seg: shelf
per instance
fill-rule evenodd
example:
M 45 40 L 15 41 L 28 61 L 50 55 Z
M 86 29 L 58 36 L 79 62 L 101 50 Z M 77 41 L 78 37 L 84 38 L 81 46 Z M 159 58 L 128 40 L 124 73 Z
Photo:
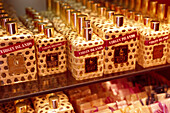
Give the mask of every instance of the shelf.
M 107 75 L 105 75 L 102 77 L 80 81 L 76 81 L 71 75 L 70 72 L 63 73 L 58 75 L 51 75 L 47 77 L 40 77 L 38 81 L 34 81 L 23 83 L 7 86 L 1 86 L 0 89 L 0 103 L 4 102 L 13 101 L 19 99 L 27 98 L 44 94 L 46 94 L 54 92 L 72 88 L 76 87 L 83 86 L 95 83 L 107 81 L 120 78 L 134 76 L 146 73 L 151 71 L 155 71 L 168 70 L 169 73 L 170 69 L 170 64 L 165 64 L 165 65 L 148 68 L 145 69 L 138 65 L 137 65 L 135 70 L 124 72 Z

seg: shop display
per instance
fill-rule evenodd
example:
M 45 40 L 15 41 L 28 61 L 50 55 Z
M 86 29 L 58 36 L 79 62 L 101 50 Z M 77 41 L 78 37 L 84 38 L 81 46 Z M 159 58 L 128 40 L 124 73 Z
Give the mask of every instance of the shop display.
M 160 72 L 153 73 L 148 71 L 159 69 L 162 69 L 169 66 L 170 60 L 170 44 L 169 33 L 170 29 L 169 18 L 170 7 L 166 9 L 166 5 L 156 1 L 142 0 L 123 0 L 118 1 L 90 0 L 47 0 L 47 10 L 38 12 L 37 10 L 31 7 L 26 7 L 24 16 L 18 17 L 15 10 L 11 5 L 4 3 L 0 2 L 0 101 L 5 102 L 0 104 L 0 113 L 170 113 L 170 94 L 169 81 L 166 76 L 159 75 Z M 143 75 L 138 75 L 141 73 L 146 73 Z M 156 69 L 152 66 L 158 66 Z M 135 76 L 131 76 L 134 72 Z
M 57 20 L 54 21 L 54 25 L 57 30 L 67 37 L 68 41 L 67 48 L 69 48 L 67 52 L 68 54 L 68 67 L 72 73 L 72 75 L 77 79 L 75 80 L 80 80 L 102 76 L 103 70 L 103 66 L 102 62 L 103 58 L 103 51 L 102 53 L 103 45 L 103 41 L 95 35 L 94 36 L 92 32 L 92 28 L 89 27 L 90 23 L 89 21 L 85 21 L 88 22 L 84 24 L 84 18 L 87 16 L 83 15 L 78 15 L 79 12 L 75 12 L 69 6 L 64 3 L 62 3 L 61 7 L 63 14 L 61 14 L 61 19 Z M 76 29 L 78 33 L 74 33 L 75 29 Z M 61 25 L 62 23 L 64 26 L 65 27 L 60 27 Z M 71 21 L 71 18 L 74 19 L 74 20 Z M 59 23 L 57 22 L 62 19 Z M 100 55 L 99 54 L 101 55 L 97 57 L 96 55 Z M 94 67 L 92 67 L 90 66 L 94 65 Z M 93 69 L 87 69 L 90 68 L 90 67 Z M 78 34 L 79 36 L 75 35 Z M 60 28 L 60 30 L 57 29 Z M 70 29 L 73 28 L 73 30 Z M 74 18 L 78 17 L 75 19 Z M 76 47 L 79 46 L 78 48 Z M 96 54 L 91 54 L 94 53 Z M 90 54 L 92 55 L 87 55 Z
M 32 35 L 32 33 L 28 30 L 24 28 L 21 27 L 20 26 L 18 30 L 17 23 L 13 21 L 8 21 L 10 22 L 6 22 L 6 31 L 4 31 L 0 32 L 1 33 L 1 37 L 0 41 L 1 45 L 0 49 L 1 51 L 1 57 L 0 55 L 1 63 L 0 65 L 1 69 L 0 73 L 1 77 L 0 79 L 1 81 L 1 85 L 7 85 L 22 82 L 34 80 L 37 80 L 36 74 L 37 72 L 36 65 L 35 52 L 34 41 Z
M 66 43 L 65 39 L 61 34 L 54 32 L 54 28 L 50 26 L 46 26 L 44 29 L 44 36 L 38 37 L 36 41 L 37 51 L 37 60 L 38 64 L 39 76 L 43 76 L 48 75 L 62 73 L 66 71 Z
M 70 100 L 73 105 L 75 109 L 76 113 L 80 113 L 85 112 L 85 113 L 98 112 L 104 113 L 106 112 L 110 113 L 111 112 L 115 113 L 118 112 L 122 113 L 126 113 L 130 112 L 131 113 L 135 112 L 140 113 L 146 112 L 149 113 L 153 113 L 160 110 L 161 111 L 164 109 L 166 109 L 165 113 L 168 113 L 169 107 L 168 108 L 169 104 L 168 105 L 169 99 L 164 95 L 167 95 L 170 90 L 167 90 L 167 86 L 166 85 L 160 86 L 147 86 L 143 87 L 141 84 L 135 83 L 135 87 L 132 82 L 126 79 L 117 79 L 119 80 L 114 80 L 112 81 L 94 84 L 91 85 L 87 87 L 87 86 L 69 90 L 68 89 L 67 93 L 69 96 Z M 157 100 L 158 101 L 160 102 L 158 104 Z M 162 106 L 164 107 L 162 109 L 161 105 Z
M 122 15 L 114 15 L 114 19 L 115 19 L 114 25 L 104 24 L 98 24 L 94 22 L 95 30 L 97 34 L 100 37 L 105 41 L 105 53 L 104 60 L 105 58 L 104 67 L 104 74 L 108 74 L 113 73 L 130 70 L 135 69 L 136 62 L 136 58 L 137 42 L 137 34 L 136 27 L 124 26 L 123 27 L 123 22 L 124 16 Z
M 67 54 L 68 58 L 67 56 L 67 62 L 68 66 L 67 66 L 69 71 L 73 70 L 72 69 L 72 62 L 71 55 L 72 51 L 71 44 L 72 40 L 75 40 L 78 36 L 79 34 L 75 31 L 79 30 L 77 29 L 79 26 L 83 26 L 83 22 L 85 21 L 80 22 L 81 18 L 82 20 L 87 17 L 83 15 L 81 15 L 80 11 L 75 11 L 71 12 L 71 18 L 72 22 L 71 20 L 72 31 L 71 32 L 70 31 L 67 32 L 70 32 L 69 34 L 70 35 L 66 35 L 67 39 Z M 78 38 L 83 38 L 81 37 L 80 37 Z
M 35 60 L 35 52 L 34 41 L 32 35 L 32 33 L 23 26 L 16 15 L 16 13 L 11 13 L 16 11 L 14 9 L 13 7 L 9 8 L 6 8 L 10 5 L 8 4 L 2 4 L 1 15 L 1 27 L 0 31 L 1 37 L 0 41 L 1 45 L 0 50 L 1 50 L 0 55 L 1 59 L 0 68 L 1 66 L 0 79 L 1 83 L 0 84 L 1 86 L 14 84 L 28 81 L 32 81 L 37 80 L 37 78 L 36 73 L 37 73 Z
M 60 113 L 58 112 L 64 113 L 62 112 L 74 113 L 74 111 L 77 113 L 89 113 L 93 112 L 102 113 L 134 113 L 132 112 L 139 113 L 144 113 L 142 112 L 151 113 L 160 112 L 169 113 L 170 108 L 169 105 L 170 100 L 169 97 L 170 90 L 167 85 L 157 85 L 159 84 L 157 78 L 155 82 L 155 80 L 147 81 L 151 78 L 147 77 L 141 77 L 137 79 L 138 78 L 131 77 L 133 78 L 125 79 L 127 78 L 109 81 L 100 83 L 92 84 L 88 86 L 78 87 L 80 88 L 69 89 L 65 91 L 66 95 L 62 92 L 58 92 L 52 93 L 46 95 L 42 95 L 35 97 L 31 98 L 31 102 L 30 100 L 18 100 L 14 102 L 10 102 L 1 106 L 5 108 L 4 110 L 2 109 L 0 110 L 10 113 L 12 112 L 21 113 L 17 111 L 19 110 L 26 111 L 30 113 L 38 113 L 49 112 L 47 113 L 55 112 Z M 146 79 L 145 83 L 141 84 L 140 83 L 142 79 Z M 150 85 L 149 86 L 148 82 L 152 82 L 155 84 Z M 33 104 L 33 108 L 29 105 Z
M 38 71 L 38 75 L 40 76 L 44 76 L 49 75 L 62 73 L 66 71 L 66 42 L 65 37 L 55 31 L 54 30 L 54 29 L 50 24 L 48 21 L 44 20 L 40 13 L 36 12 L 32 9 L 26 8 L 27 18 L 29 18 L 29 14 L 31 14 L 30 19 L 26 25 L 30 25 L 31 24 L 32 26 L 30 30 L 34 33 L 34 36 L 36 48 L 37 63 Z M 26 22 L 26 20 L 24 20 L 21 16 L 21 20 L 23 20 L 23 22 Z
M 170 27 L 169 20 L 170 22 L 169 17 L 170 19 L 169 15 L 170 11 L 170 6 L 168 6 L 167 11 L 167 19 L 165 19 L 166 8 L 166 4 L 158 4 L 157 13 L 157 17 L 160 22 L 161 26 L 163 30 L 167 30 L 170 31 Z M 169 57 L 170 59 L 169 54 L 169 47 L 170 49 L 169 44 L 169 40 L 168 38 L 168 42 L 167 57 L 167 61 L 169 64 Z
M 135 68 L 135 64 L 136 60 L 135 61 L 136 49 L 138 48 L 133 48 L 132 50 L 134 51 L 132 55 L 129 54 L 129 57 L 128 54 L 124 56 L 128 57 L 124 59 L 126 60 L 121 63 L 119 63 L 118 62 L 114 64 L 116 65 L 116 68 L 114 68 L 115 66 L 112 66 L 109 61 L 108 58 L 109 57 L 107 53 L 107 50 L 104 51 L 106 51 L 105 56 L 105 58 L 104 56 L 106 62 L 105 63 L 105 70 L 104 68 L 105 72 L 107 70 L 108 73 L 103 72 L 105 73 L 103 74 L 108 74 L 113 73 L 113 70 L 116 72 L 129 70 L 130 68 L 130 70 Z M 97 9 L 101 12 L 100 13 L 98 12 L 100 16 L 101 17 L 106 18 L 102 16 L 106 15 L 105 14 L 106 8 L 102 7 L 100 7 Z M 132 33 L 133 31 L 134 35 L 135 39 L 133 38 L 135 43 L 133 47 L 136 47 L 136 43 L 137 41 L 136 36 L 137 38 L 136 30 L 132 31 L 134 30 L 132 30 L 128 33 Z M 94 32 L 98 35 L 100 36 L 98 37 L 102 37 L 104 36 L 102 32 L 102 29 L 101 32 Z M 119 65 L 119 64 L 123 65 L 126 63 L 129 66 L 125 66 L 124 68 L 120 68 L 124 70 L 120 70 L 121 69 L 117 67 L 123 67 Z M 129 51 L 128 47 L 125 47 L 124 51 L 123 51 L 122 51 L 124 55 L 124 52 L 127 53 L 127 51 Z M 128 59 L 130 56 L 131 58 L 133 61 L 132 60 L 129 64 Z M 110 60 L 112 59 L 113 61 L 117 58 L 114 57 L 113 58 L 109 58 Z M 92 5 L 92 4 L 89 0 L 88 4 Z M 94 31 L 98 31 L 100 30 L 95 30 L 98 28 L 94 28 Z M 117 52 L 118 52 L 117 54 L 119 54 L 119 51 L 119 50 L 123 50 L 123 49 L 119 49 Z M 78 28 L 78 31 L 81 35 L 81 32 Z M 91 23 L 95 23 L 93 19 Z M 106 47 L 106 49 L 112 48 L 110 47 Z M 129 29 L 132 29 L 130 28 L 135 29 L 135 26 L 134 28 L 130 27 Z M 105 43 L 108 43 L 107 41 L 109 40 L 106 40 Z M 110 31 L 106 31 L 106 30 L 103 32 L 108 32 Z M 105 46 L 109 46 L 111 45 L 107 45 L 105 44 Z M 115 69 L 117 69 L 118 71 L 115 71 Z M 107 23 L 106 26 L 109 26 Z M 110 53 L 111 54 L 113 53 L 109 51 Z M 107 62 L 109 63 L 107 66 Z M 112 16 L 113 11 L 111 14 Z M 101 22 L 100 26 L 102 24 Z M 125 34 L 127 34 L 126 31 Z M 109 36 L 110 35 L 106 36 L 109 37 Z M 104 37 L 103 41 L 105 39 Z M 110 26 L 112 25 L 111 23 Z M 126 36 L 125 38 L 127 39 Z M 109 55 L 112 56 L 113 56 L 113 55 Z M 119 57 L 120 55 L 118 55 L 118 56 Z M 90 7 L 89 9 L 91 9 Z M 82 13 L 84 13 L 83 11 Z M 80 23 L 79 21 L 78 23 Z M 112 27 L 114 27 L 113 25 Z M 115 36 L 114 34 L 113 36 Z M 122 64 L 123 62 L 124 64 Z M 88 8 L 88 5 L 87 6 Z M 110 17 L 111 19 L 111 16 Z M 99 18 L 98 19 L 99 21 Z M 123 21 L 123 18 L 122 19 Z M 130 44 L 129 45 L 130 47 Z
M 168 42 L 167 43 L 169 32 L 166 30 L 164 30 L 160 29 L 160 22 L 158 21 L 151 21 L 151 25 L 150 29 L 141 29 L 140 31 L 139 46 L 138 61 L 139 65 L 143 66 L 144 68 L 148 67 L 153 66 L 164 64 L 166 63 L 167 46 Z
M 148 29 L 140 29 L 139 34 L 140 35 L 139 40 L 139 46 L 138 61 L 139 65 L 143 66 L 144 68 L 158 65 L 165 64 L 166 62 L 167 56 L 167 46 L 168 42 L 167 41 L 169 37 L 169 31 L 161 28 L 160 23 L 160 21 L 155 20 L 156 10 L 156 6 L 157 2 L 151 1 L 150 4 L 150 15 L 153 15 L 151 16 L 150 16 L 152 20 L 147 24 L 150 24 L 150 28 Z M 144 19 L 144 23 L 146 23 L 145 21 Z
M 133 0 L 130 6 L 130 9 L 123 8 L 119 5 L 114 6 L 116 10 L 109 10 L 110 5 L 109 7 L 106 2 L 106 7 L 102 6 L 100 3 L 92 1 L 87 1 L 86 7 L 83 6 L 80 1 L 71 1 L 67 2 L 56 0 L 58 1 L 49 1 L 52 6 L 48 5 L 50 10 L 39 13 L 31 8 L 27 8 L 26 11 L 27 16 L 33 18 L 31 23 L 35 23 L 32 32 L 37 31 L 38 23 L 43 22 L 42 18 L 48 18 L 53 24 L 56 31 L 61 33 L 66 39 L 67 43 L 66 48 L 67 57 L 66 63 L 68 68 L 72 75 L 76 80 L 80 80 L 92 78 L 102 76 L 103 73 L 108 74 L 131 70 L 135 69 L 136 65 L 136 60 L 143 68 L 165 64 L 167 59 L 168 41 L 169 35 L 168 37 L 169 31 L 162 28 L 162 23 L 159 27 L 160 21 L 155 21 L 156 9 L 157 2 L 152 1 L 150 2 L 146 0 L 142 5 L 144 10 L 148 9 L 148 4 L 150 4 L 150 12 L 148 17 L 146 12 L 139 13 L 139 3 L 135 8 Z M 91 61 L 92 58 L 96 64 L 92 66 L 86 64 Z M 91 53 L 100 54 L 97 58 Z M 90 42 L 94 40 L 97 45 L 92 46 L 94 44 Z M 95 68 L 88 72 L 87 68 Z M 136 14 L 132 9 L 136 8 L 137 12 Z M 80 7 L 80 10 L 74 10 L 78 7 Z M 40 28 L 42 29 L 44 25 L 40 25 Z M 127 7 L 128 2 L 124 5 Z M 90 57 L 89 61 L 85 61 Z M 93 44 L 88 46 L 88 43 Z M 40 71 L 39 67 L 43 67 L 39 65 L 38 68 Z M 35 19 L 36 15 L 38 19 Z M 87 41 L 91 38 L 91 41 Z M 93 73 L 100 72 L 97 74 Z M 103 64 L 103 60 L 104 62 L 104 67 Z M 101 40 L 101 42 L 98 41 Z
M 86 79 L 91 78 L 98 77 L 103 75 L 103 55 L 103 42 L 99 37 L 94 34 L 93 33 L 93 29 L 89 27 L 86 27 L 82 30 L 84 30 L 84 34 L 82 39 L 78 39 L 80 38 L 78 36 L 76 41 L 75 39 L 71 44 L 72 54 L 71 52 L 72 66 L 72 75 L 78 80 Z

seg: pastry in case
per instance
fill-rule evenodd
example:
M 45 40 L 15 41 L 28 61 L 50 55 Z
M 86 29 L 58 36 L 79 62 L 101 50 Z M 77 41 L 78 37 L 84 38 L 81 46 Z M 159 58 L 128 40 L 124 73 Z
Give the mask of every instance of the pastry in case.
M 84 90 L 81 92 L 70 95 L 70 102 L 74 103 L 76 99 L 82 98 L 88 95 L 91 95 L 91 90 L 89 89 L 85 89 L 87 90 Z
M 74 113 L 74 110 L 71 104 L 68 100 L 68 97 L 66 95 L 61 92 L 59 92 L 55 93 L 49 94 L 45 96 L 45 95 L 33 98 L 33 102 L 35 110 L 36 113 L 55 113 L 53 112 L 60 113 Z
M 98 107 L 98 106 L 101 106 L 104 105 L 103 99 L 102 98 L 99 98 L 99 99 L 93 99 L 93 100 L 90 100 L 83 103 L 78 104 L 78 113 L 84 113 L 85 112 L 85 113 L 88 113 L 88 111 L 92 111 L 95 110 L 97 106 Z M 93 109 L 93 107 L 95 108 Z M 90 108 L 92 108 L 92 110 Z M 89 108 L 90 110 L 88 110 Z M 86 111 L 87 109 L 88 111 Z
M 153 66 L 161 65 L 166 63 L 167 57 L 167 49 L 168 41 L 167 41 L 169 37 L 168 38 L 169 32 L 168 30 L 161 29 L 159 21 L 156 21 L 152 20 L 150 25 L 150 29 L 141 29 L 139 33 L 139 42 L 138 59 L 138 64 L 145 68 Z
M 38 72 L 39 76 L 44 76 L 54 74 L 62 73 L 66 71 L 66 39 L 59 33 L 55 32 L 53 27 L 51 26 L 46 26 L 44 30 L 44 35 L 41 35 L 36 41 L 36 49 L 38 69 L 39 70 Z
M 75 107 L 75 110 L 78 112 L 82 112 L 82 108 L 83 109 L 87 107 L 89 107 L 89 104 L 84 104 L 90 102 L 91 100 L 95 100 L 99 98 L 98 97 L 97 94 L 91 94 L 93 95 L 89 95 L 82 97 L 84 98 L 79 98 L 75 100 L 75 105 L 74 103 Z
M 112 103 L 108 104 L 104 103 L 104 99 L 102 98 L 98 98 L 100 99 L 93 99 L 92 101 L 81 104 L 80 105 L 80 109 L 79 113 L 87 113 L 98 112 L 96 113 L 101 112 L 102 113 L 102 111 L 105 113 L 111 113 L 116 110 L 117 110 L 117 106 L 116 103 Z
M 111 109 L 110 112 L 108 112 L 109 109 L 107 105 L 102 105 L 98 104 L 98 106 L 93 107 L 83 110 L 83 113 L 88 113 L 95 112 L 99 113 L 97 112 L 103 111 L 104 113 L 111 113 Z M 80 113 L 81 113 L 81 112 L 80 111 Z
M 93 28 L 96 30 L 94 30 L 97 35 L 104 40 L 105 44 L 103 45 L 105 46 L 104 53 L 104 74 L 109 74 L 119 72 L 126 71 L 130 70 L 135 69 L 136 63 L 136 59 L 137 41 L 137 28 L 130 25 L 124 25 L 124 16 L 119 14 L 115 14 L 113 18 L 114 18 L 114 20 L 113 24 L 100 24 L 93 22 Z
M 8 21 L 10 22 L 6 22 L 6 31 L 0 32 L 0 45 L 1 43 L 0 52 L 0 70 L 1 68 L 0 74 L 1 76 L 0 77 L 1 85 L 8 85 L 23 82 L 35 80 L 37 80 L 36 73 L 37 73 L 36 64 L 35 59 L 36 61 L 35 55 L 34 38 L 33 40 L 32 34 L 29 30 L 25 30 L 27 29 L 20 27 L 21 28 L 17 28 L 17 23 L 13 21 Z

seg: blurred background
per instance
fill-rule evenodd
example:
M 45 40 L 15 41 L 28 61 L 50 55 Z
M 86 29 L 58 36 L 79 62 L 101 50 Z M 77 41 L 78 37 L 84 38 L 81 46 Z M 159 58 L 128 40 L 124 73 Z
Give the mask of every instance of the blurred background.
M 4 0 L 4 2 L 7 2 L 14 6 L 14 7 L 16 10 L 18 15 L 20 16 L 25 14 L 25 8 L 29 6 L 31 6 L 32 7 L 38 11 L 45 10 L 46 8 L 46 0 Z M 157 3 L 164 3 L 168 5 L 166 6 L 170 5 L 170 0 L 154 0 L 159 2 Z M 103 1 L 108 1 L 106 0 L 100 0 Z M 111 1 L 115 1 L 113 0 L 108 0 Z
M 46 9 L 46 0 L 4 0 L 4 2 L 11 3 L 9 4 L 13 5 L 17 12 L 17 15 L 20 16 L 25 14 L 25 8 L 30 6 L 31 7 L 35 8 L 37 11 L 41 11 Z

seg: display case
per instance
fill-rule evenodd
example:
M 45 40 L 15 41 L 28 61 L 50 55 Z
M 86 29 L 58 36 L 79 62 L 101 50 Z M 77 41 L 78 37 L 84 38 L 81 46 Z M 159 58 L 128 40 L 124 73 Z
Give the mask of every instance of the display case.
M 170 64 L 168 63 L 162 65 L 150 67 L 148 68 L 144 68 L 137 63 L 135 69 L 133 68 L 132 70 L 128 71 L 119 72 L 110 74 L 102 74 L 102 76 L 95 78 L 90 78 L 92 79 L 78 81 L 72 76 L 70 71 L 62 72 L 64 73 L 55 74 L 51 74 L 47 76 L 38 76 L 37 80 L 14 84 L 4 86 L 0 86 L 0 103 L 3 103 L 17 100 L 22 99 L 30 98 L 33 97 L 47 94 L 59 91 L 64 91 L 68 89 L 76 88 L 81 86 L 85 86 L 97 83 L 100 83 L 121 78 L 128 78 L 134 76 L 138 77 L 139 76 L 150 76 L 152 77 L 156 79 L 159 79 L 165 83 L 169 85 L 170 85 L 170 76 L 169 78 L 170 72 Z M 152 73 L 158 73 L 162 76 L 156 76 L 158 74 L 154 74 L 155 76 L 151 76 L 152 74 Z M 169 4 L 168 1 L 165 1 L 165 3 Z M 1 64 L 3 62 L 0 62 L 0 66 Z M 44 5 L 45 1 L 45 0 L 43 2 Z M 4 4 L 6 1 L 4 0 Z

